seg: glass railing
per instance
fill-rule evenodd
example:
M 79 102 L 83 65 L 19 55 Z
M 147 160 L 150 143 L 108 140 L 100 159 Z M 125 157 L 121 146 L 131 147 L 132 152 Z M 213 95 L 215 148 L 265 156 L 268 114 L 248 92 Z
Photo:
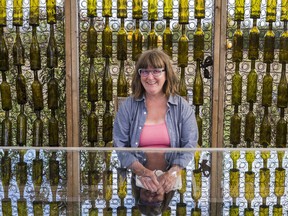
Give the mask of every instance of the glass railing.
M 201 149 L 192 149 L 188 151 L 181 149 L 154 149 L 145 149 L 145 153 L 137 149 L 125 149 L 103 148 L 11 148 L 4 147 L 0 152 L 1 166 L 0 203 L 1 215 L 141 215 L 140 211 L 148 213 L 160 211 L 163 215 L 217 215 L 213 209 L 213 202 L 221 203 L 221 215 L 287 215 L 288 209 L 288 192 L 287 185 L 288 153 L 287 149 Z M 176 189 L 169 193 L 148 192 L 137 177 L 131 170 L 120 166 L 120 160 L 124 163 L 128 161 L 130 157 L 136 157 L 151 169 L 166 171 L 169 161 L 180 162 L 189 160 L 185 169 L 177 173 L 177 178 L 174 185 Z M 156 172 L 160 183 L 163 172 Z M 215 187 L 219 188 L 221 193 L 217 194 Z M 152 162 L 146 160 L 150 158 Z

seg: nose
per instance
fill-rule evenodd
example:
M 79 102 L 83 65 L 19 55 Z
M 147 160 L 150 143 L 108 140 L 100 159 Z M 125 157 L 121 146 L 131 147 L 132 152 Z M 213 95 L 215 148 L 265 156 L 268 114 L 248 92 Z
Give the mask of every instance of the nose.
M 153 73 L 152 75 L 152 71 L 149 71 L 149 73 L 147 77 L 148 78 L 154 78 Z

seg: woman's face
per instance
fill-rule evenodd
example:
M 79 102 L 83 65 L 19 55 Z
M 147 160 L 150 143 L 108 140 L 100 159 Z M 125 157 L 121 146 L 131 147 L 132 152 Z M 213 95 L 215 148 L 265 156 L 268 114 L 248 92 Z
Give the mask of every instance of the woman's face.
M 140 76 L 141 78 L 141 82 L 145 90 L 147 96 L 148 95 L 154 96 L 158 95 L 162 95 L 163 94 L 163 90 L 162 89 L 164 84 L 166 80 L 166 75 L 164 70 L 159 76 L 155 76 L 151 73 L 148 74 L 148 76 Z M 156 68 L 149 66 L 148 65 L 147 70 L 151 70 L 151 71 Z

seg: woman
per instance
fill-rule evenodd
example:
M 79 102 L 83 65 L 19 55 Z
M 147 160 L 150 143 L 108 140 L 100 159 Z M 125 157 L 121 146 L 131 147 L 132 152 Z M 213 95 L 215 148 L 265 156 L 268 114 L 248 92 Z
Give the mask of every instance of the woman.
M 198 136 L 198 130 L 194 112 L 188 102 L 177 94 L 178 82 L 177 74 L 173 70 L 170 57 L 163 52 L 155 49 L 144 52 L 137 61 L 134 75 L 132 81 L 132 96 L 128 97 L 120 106 L 115 119 L 113 133 L 114 147 L 153 148 L 191 148 L 196 147 Z M 117 154 L 122 166 L 131 169 L 133 173 L 137 176 L 143 188 L 153 194 L 147 201 L 151 202 L 164 200 L 164 194 L 172 191 L 178 178 L 181 169 L 186 167 L 192 158 L 192 152 L 170 152 L 165 151 L 138 153 L 118 151 Z M 165 171 L 163 175 L 156 177 L 154 169 Z M 161 194 L 161 197 L 156 196 Z

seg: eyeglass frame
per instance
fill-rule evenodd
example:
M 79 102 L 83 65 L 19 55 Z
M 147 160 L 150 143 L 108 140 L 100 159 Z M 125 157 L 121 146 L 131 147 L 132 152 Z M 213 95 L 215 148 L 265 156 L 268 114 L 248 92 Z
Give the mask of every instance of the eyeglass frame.
M 157 68 L 149 69 L 143 68 L 139 68 L 138 71 L 138 75 L 139 73 L 140 77 L 148 77 L 150 73 L 154 76 L 152 77 L 157 77 L 161 76 L 162 72 L 166 71 L 165 70 L 165 68 Z M 146 76 L 142 75 L 141 76 L 141 71 L 143 70 L 147 70 L 148 72 L 148 74 Z M 155 74 L 152 72 L 156 71 L 160 72 L 159 74 Z
M 137 205 L 145 206 L 156 207 L 162 207 L 163 201 L 154 202 L 150 202 L 144 201 L 140 199 L 139 199 L 137 203 Z

